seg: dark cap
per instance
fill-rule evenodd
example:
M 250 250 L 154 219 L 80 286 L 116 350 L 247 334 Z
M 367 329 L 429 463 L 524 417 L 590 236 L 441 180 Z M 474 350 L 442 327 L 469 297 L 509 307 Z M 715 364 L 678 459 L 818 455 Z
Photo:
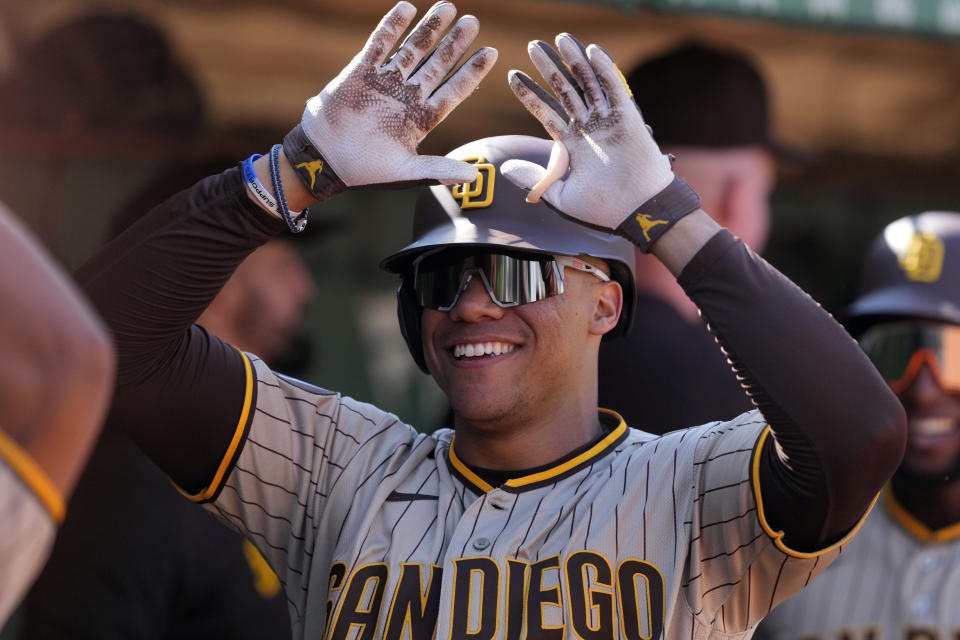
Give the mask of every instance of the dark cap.
M 960 212 L 926 212 L 918 215 L 901 218 L 889 224 L 870 246 L 865 259 L 858 297 L 847 310 L 848 325 L 856 334 L 870 324 L 892 317 L 914 317 L 960 325 Z
M 697 43 L 687 43 L 643 62 L 630 73 L 627 80 L 647 124 L 653 128 L 655 138 L 659 144 L 721 148 L 753 145 L 765 147 L 776 155 L 791 159 L 801 159 L 804 154 L 777 141 L 772 134 L 767 93 L 764 81 L 754 64 L 744 54 Z

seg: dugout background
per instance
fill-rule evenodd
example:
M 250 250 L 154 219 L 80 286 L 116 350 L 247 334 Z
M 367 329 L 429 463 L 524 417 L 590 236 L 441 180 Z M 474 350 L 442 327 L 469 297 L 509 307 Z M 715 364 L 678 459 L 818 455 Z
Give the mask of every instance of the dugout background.
M 640 9 L 532 0 L 459 1 L 458 7 L 481 18 L 481 42 L 500 48 L 501 61 L 479 91 L 427 138 L 423 151 L 441 154 L 469 139 L 504 133 L 543 134 L 506 88 L 508 68 L 533 69 L 525 54 L 525 42 L 569 29 L 585 42 L 600 41 L 627 71 L 637 60 L 690 37 L 738 47 L 754 55 L 768 81 L 778 137 L 815 153 L 816 162 L 806 167 L 783 166 L 772 202 L 772 234 L 766 257 L 836 313 L 848 301 L 865 244 L 890 219 L 933 207 L 960 210 L 960 20 L 950 23 L 953 0 L 818 0 L 817 7 L 874 7 L 880 17 L 871 22 L 862 11 L 844 21 L 836 14 L 798 18 L 802 0 L 758 0 L 731 2 L 659 2 L 611 3 Z M 203 98 L 203 116 L 193 126 L 154 131 L 128 126 L 95 126 L 68 112 L 40 126 L 5 115 L 0 122 L 0 198 L 20 213 L 69 269 L 78 266 L 104 239 L 110 213 L 167 166 L 177 163 L 222 162 L 224 166 L 267 148 L 299 119 L 304 99 L 318 91 L 357 51 L 389 2 L 306 0 L 151 0 L 103 2 L 88 0 L 0 0 L 0 81 L 22 75 L 26 52 L 57 28 L 78 17 L 95 13 L 134 15 L 158 27 L 173 55 L 192 74 Z M 317 281 L 318 295 L 309 312 L 312 358 L 303 378 L 377 404 L 419 425 L 435 427 L 442 411 L 440 396 L 430 380 L 417 371 L 396 328 L 393 278 L 375 269 L 379 260 L 407 240 L 413 196 L 410 192 L 364 192 L 340 197 L 312 212 L 314 225 L 323 220 L 326 231 L 305 239 L 299 246 Z M 0 105 L 15 104 L 22 96 L 6 82 Z M 912 15 L 934 18 L 921 24 L 880 18 Z M 47 46 L 67 65 L 72 54 L 50 41 Z M 917 10 L 938 1 L 941 14 Z

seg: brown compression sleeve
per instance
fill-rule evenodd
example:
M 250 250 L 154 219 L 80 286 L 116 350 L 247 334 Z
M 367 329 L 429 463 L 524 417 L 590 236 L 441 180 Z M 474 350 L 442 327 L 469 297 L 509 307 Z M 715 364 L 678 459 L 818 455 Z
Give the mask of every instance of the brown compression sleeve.
M 247 198 L 238 167 L 206 179 L 162 203 L 79 268 L 75 276 L 113 332 L 117 353 L 117 387 L 108 421 L 127 430 L 143 450 L 180 485 L 190 491 L 198 491 L 211 481 L 236 429 L 244 398 L 245 372 L 240 353 L 196 326 L 191 326 L 248 254 L 285 228 L 282 222 L 271 217 Z
M 774 436 L 762 450 L 760 483 L 767 522 L 774 528 L 785 532 L 785 542 L 796 550 L 813 550 L 841 537 L 856 523 L 898 464 L 902 454 L 905 418 L 901 405 L 853 339 L 814 300 L 724 229 L 706 244 L 680 274 L 678 281 L 698 307 L 745 387 L 771 427 Z

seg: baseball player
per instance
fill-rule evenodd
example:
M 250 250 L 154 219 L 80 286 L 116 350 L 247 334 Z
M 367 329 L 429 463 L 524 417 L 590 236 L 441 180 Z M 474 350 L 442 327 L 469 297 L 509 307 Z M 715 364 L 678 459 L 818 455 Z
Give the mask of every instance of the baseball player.
M 756 634 L 765 638 L 916 640 L 956 638 L 960 632 L 960 473 L 960 213 L 930 212 L 899 219 L 888 225 L 871 246 L 865 260 L 861 293 L 849 309 L 851 328 L 859 334 L 861 344 L 903 403 L 908 417 L 908 437 L 905 458 L 854 542 L 844 552 L 841 559 L 809 588 L 776 609 Z
M 112 411 L 186 493 L 252 538 L 284 583 L 296 638 L 606 638 L 747 637 L 766 612 L 829 565 L 895 467 L 902 451 L 903 416 L 900 404 L 855 343 L 819 306 L 700 211 L 696 194 L 674 177 L 605 52 L 561 34 L 558 53 L 545 43 L 531 43 L 530 54 L 559 99 L 519 72 L 510 72 L 511 87 L 555 141 L 509 136 L 473 141 L 441 159 L 416 155 L 417 142 L 475 87 L 497 55 L 484 47 L 448 76 L 475 36 L 478 22 L 444 1 L 434 6 L 391 55 L 416 10 L 403 1 L 387 14 L 360 54 L 306 106 L 301 123 L 268 155 L 208 179 L 163 204 L 84 267 L 81 278 L 120 338 L 123 379 Z M 245 254 L 285 228 L 301 229 L 304 206 L 361 185 L 440 181 L 423 191 L 414 222 L 414 242 L 382 262 L 400 277 L 397 312 L 412 355 L 445 392 L 455 412 L 455 427 L 424 435 L 376 407 L 273 373 L 254 355 L 238 352 L 190 325 Z M 629 429 L 617 414 L 597 408 L 597 353 L 603 336 L 623 332 L 631 318 L 633 244 L 657 254 L 701 307 L 762 410 L 659 437 Z M 527 189 L 550 204 L 524 204 Z M 871 464 L 848 464 L 854 450 Z
M 48 256 L 0 204 L 0 302 L 3 308 L 0 324 L 0 458 L 0 629 L 43 565 L 65 511 L 65 498 L 70 494 L 101 427 L 113 381 L 113 350 L 103 326 Z

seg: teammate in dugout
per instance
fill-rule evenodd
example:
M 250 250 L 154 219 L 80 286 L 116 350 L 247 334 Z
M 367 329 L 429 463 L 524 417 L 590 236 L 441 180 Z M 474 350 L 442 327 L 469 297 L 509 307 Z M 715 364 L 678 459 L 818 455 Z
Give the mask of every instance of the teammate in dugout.
M 0 205 L 0 321 L 0 469 L 0 630 L 41 569 L 50 551 L 59 524 L 65 516 L 66 498 L 71 494 L 102 425 L 113 384 L 114 350 L 103 324 L 56 265 L 4 206 Z
M 849 308 L 850 326 L 866 351 L 902 402 L 908 417 L 908 434 L 905 458 L 857 537 L 838 561 L 809 589 L 775 609 L 756 634 L 769 639 L 842 640 L 943 640 L 960 637 L 960 476 L 960 236 L 960 213 L 929 212 L 893 221 L 872 244 L 864 264 L 861 293 Z
M 478 85 L 495 61 L 496 51 L 482 47 L 444 81 L 475 38 L 479 22 L 469 15 L 456 21 L 452 3 L 435 4 L 391 56 L 416 9 L 403 1 L 387 14 L 358 56 L 308 103 L 301 123 L 267 157 L 209 178 L 163 204 L 83 267 L 79 276 L 117 334 L 122 374 L 112 412 L 185 492 L 255 540 L 285 586 L 296 638 L 609 638 L 746 637 L 771 607 L 802 587 L 834 558 L 900 460 L 904 436 L 903 408 L 853 340 L 817 304 L 710 219 L 657 147 L 606 52 L 561 34 L 558 53 L 542 41 L 531 43 L 529 53 L 560 101 L 519 71 L 509 73 L 510 86 L 557 142 L 510 136 L 473 142 L 443 158 L 416 155 L 418 141 Z M 191 324 L 245 254 L 288 227 L 301 228 L 300 209 L 350 187 L 431 182 L 418 207 L 414 243 L 384 260 L 383 267 L 400 275 L 399 317 L 412 354 L 444 390 L 455 412 L 455 426 L 426 436 L 380 409 L 272 372 L 255 355 L 240 353 Z M 761 411 L 659 437 L 631 429 L 613 412 L 597 409 L 597 352 L 604 335 L 621 332 L 630 321 L 633 241 L 663 260 L 702 310 L 743 376 Z M 545 187 L 545 204 L 524 204 L 523 189 Z

